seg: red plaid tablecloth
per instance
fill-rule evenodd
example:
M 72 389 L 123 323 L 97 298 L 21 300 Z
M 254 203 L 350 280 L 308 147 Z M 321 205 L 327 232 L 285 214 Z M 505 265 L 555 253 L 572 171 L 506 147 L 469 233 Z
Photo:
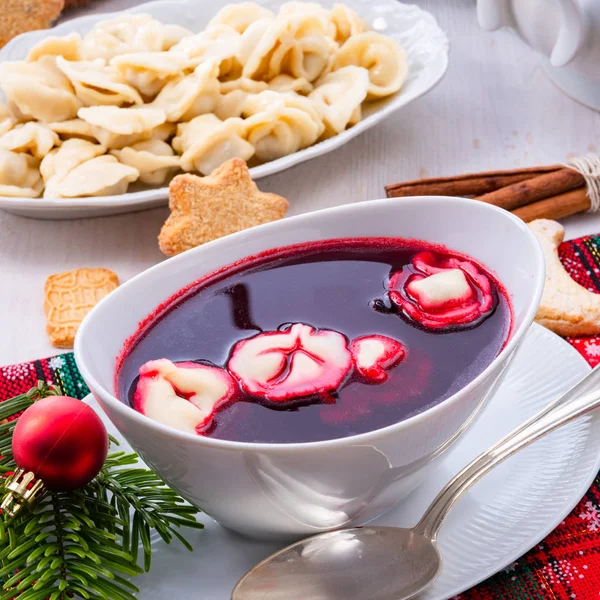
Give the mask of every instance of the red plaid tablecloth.
M 600 473 L 589 491 L 563 523 L 540 544 L 504 570 L 471 590 L 460 595 L 455 600 L 578 600 L 600 599 Z M 78 371 L 72 354 L 63 354 L 49 358 L 0 368 L 0 401 L 27 391 L 41 379 L 60 386 L 64 394 L 79 398 L 85 397 L 89 392 Z M 561 259 L 573 278 L 589 290 L 600 293 L 600 236 L 590 236 L 565 243 L 560 248 Z M 567 339 L 593 367 L 600 362 L 600 336 Z

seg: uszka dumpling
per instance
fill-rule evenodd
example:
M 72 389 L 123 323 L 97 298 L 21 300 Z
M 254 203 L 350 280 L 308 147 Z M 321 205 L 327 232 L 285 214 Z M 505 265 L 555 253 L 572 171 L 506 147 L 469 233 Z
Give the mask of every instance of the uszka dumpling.
M 237 31 L 226 25 L 218 25 L 211 29 L 202 32 L 196 35 L 185 38 L 170 50 L 170 52 L 187 57 L 192 64 L 197 64 L 201 62 L 216 59 L 219 64 L 219 79 L 237 79 L 241 74 L 242 67 L 237 58 L 241 37 Z
M 408 71 L 408 63 L 406 51 L 393 39 L 375 32 L 369 31 L 349 38 L 340 49 L 336 56 L 334 67 L 336 70 L 349 65 L 363 67 L 368 70 L 370 82 L 367 99 L 372 100 L 390 95 L 400 90 L 406 79 Z
M 91 125 L 81 119 L 78 118 L 47 124 L 47 127 L 65 139 L 78 138 L 88 141 L 96 142 L 97 141 L 93 133 L 93 129 Z
M 113 58 L 110 63 L 124 79 L 146 97 L 155 97 L 168 81 L 173 79 L 188 67 L 190 61 L 184 56 L 176 53 L 166 52 L 146 52 L 121 55 Z
M 31 48 L 27 56 L 27 61 L 32 62 L 39 60 L 43 56 L 61 56 L 70 61 L 77 61 L 81 60 L 81 36 L 77 33 L 72 33 L 63 37 L 51 36 L 43 39 Z
M 179 25 L 173 24 L 165 24 L 163 27 L 163 37 L 162 50 L 169 50 L 184 39 L 193 35 L 191 31 Z
M 44 122 L 51 122 L 69 119 L 75 116 L 81 103 L 76 97 L 70 82 L 56 66 L 56 58 L 52 56 L 45 56 L 34 62 L 5 62 L 0 65 L 0 85 L 6 96 L 7 101 L 12 113 L 21 120 L 35 119 Z
M 17 121 L 12 114 L 6 105 L 0 103 L 0 136 L 6 133 L 10 130 L 16 125 Z
M 29 153 L 38 159 L 42 158 L 55 146 L 60 145 L 60 140 L 57 134 L 48 128 L 38 123 L 32 122 L 28 122 L 24 124 L 19 125 L 0 137 L 0 147 L 14 152 L 18 152 Z
M 37 197 L 40 195 L 43 185 L 38 168 L 39 161 L 28 154 L 16 153 L 0 148 L 0 196 L 19 197 Z
M 98 58 L 109 60 L 115 56 L 128 53 L 149 51 L 156 52 L 163 50 L 164 38 L 164 32 L 163 25 L 147 14 L 126 14 L 116 18 L 100 22 L 83 38 L 82 47 L 82 55 L 85 60 L 92 60 Z
M 55 191 L 58 185 L 69 172 L 81 163 L 106 153 L 106 149 L 103 145 L 96 144 L 80 139 L 73 138 L 64 142 L 60 148 L 53 150 L 44 157 L 40 165 L 40 172 L 45 183 L 46 188 L 44 194 L 47 197 L 59 195 Z
M 240 117 L 242 112 L 245 101 L 249 95 L 261 92 L 269 89 L 269 85 L 265 82 L 261 81 L 257 81 L 247 78 L 241 78 L 234 80 L 221 83 L 221 94 L 212 112 L 221 120 L 226 120 L 227 118 Z
M 287 94 L 278 94 L 272 91 L 268 91 L 248 98 L 245 104 L 243 113 L 247 118 L 243 121 L 246 140 L 255 148 L 257 158 L 263 161 L 271 161 L 293 153 L 314 144 L 323 132 L 324 128 L 318 109 L 311 100 L 291 93 Z
M 106 149 L 103 145 L 96 144 L 80 139 L 73 138 L 64 142 L 61 147 L 53 150 L 46 155 L 41 162 L 40 167 L 40 172 L 45 182 L 47 182 L 53 177 L 57 175 L 61 177 L 78 165 L 85 161 L 105 153 Z
M 301 94 L 309 94 L 313 89 L 313 85 L 305 77 L 296 77 L 286 74 L 280 74 L 267 83 L 269 88 L 278 92 L 295 92 Z
M 97 59 L 93 61 L 86 61 L 70 62 L 59 56 L 56 60 L 57 65 L 73 85 L 76 95 L 85 106 L 111 105 L 118 106 L 137 104 L 142 104 L 143 100 L 138 92 L 131 86 L 114 70 L 106 66 L 103 59 Z
M 241 90 L 248 93 L 258 93 L 269 89 L 269 83 L 262 81 L 257 81 L 247 78 L 241 77 L 241 78 L 229 81 L 223 82 L 221 84 L 220 90 L 222 94 L 226 94 L 232 91 Z
M 269 80 L 281 73 L 289 58 L 290 52 L 295 48 L 296 42 L 292 35 L 286 31 L 286 26 L 284 22 L 267 18 L 263 18 L 254 22 L 247 28 L 242 36 L 237 55 L 239 62 L 243 65 L 242 72 L 242 77 L 259 80 Z
M 331 10 L 330 15 L 331 20 L 335 28 L 335 41 L 342 44 L 349 38 L 369 30 L 368 24 L 360 18 L 358 14 L 352 9 L 346 5 L 340 3 L 336 3 Z
M 160 140 L 153 139 L 137 143 L 130 147 L 126 147 L 121 150 L 112 150 L 111 153 L 122 163 L 136 168 L 140 174 L 139 180 L 143 183 L 154 185 L 161 185 L 174 174 L 180 165 L 180 160 L 179 156 L 175 156 L 174 152 L 170 145 Z
M 212 112 L 216 105 L 219 98 L 220 88 L 220 83 L 218 79 L 219 69 L 219 64 L 216 59 L 199 64 L 192 74 L 178 78 L 168 83 L 149 106 L 155 107 L 164 110 L 168 121 L 188 121 L 199 115 Z
M 316 102 L 320 110 L 326 127 L 326 136 L 335 135 L 345 130 L 349 125 L 353 125 L 361 119 L 361 104 L 366 98 L 370 83 L 368 71 L 361 67 L 347 66 L 326 75 L 308 97 Z
M 222 8 L 208 24 L 207 30 L 210 30 L 220 25 L 227 25 L 241 34 L 254 22 L 262 18 L 274 19 L 274 13 L 268 9 L 253 2 L 239 2 L 241 3 L 230 4 Z
M 166 119 L 165 111 L 159 108 L 150 107 L 140 108 L 122 108 L 111 106 L 96 106 L 79 109 L 78 115 L 81 119 L 90 124 L 94 135 L 100 143 L 110 149 L 121 148 L 152 137 L 152 130 L 165 123 Z
M 268 81 L 282 73 L 290 74 L 296 77 L 303 77 L 310 81 L 316 79 L 329 65 L 335 43 L 323 34 L 317 32 L 307 35 L 297 33 L 311 19 L 310 15 L 294 17 L 291 15 L 285 18 L 280 16 L 276 20 L 262 19 L 252 24 L 242 36 L 237 57 L 243 66 L 242 73 L 243 77 Z M 315 19 L 315 28 L 318 29 L 319 20 Z
M 127 191 L 128 185 L 138 179 L 139 173 L 135 168 L 120 163 L 116 157 L 108 155 L 102 155 L 81 163 L 67 173 L 56 185 L 48 186 L 43 197 L 65 197 L 69 198 L 85 196 L 102 196 L 123 194 Z
M 175 135 L 177 127 L 177 123 L 166 122 L 154 128 L 151 133 L 150 138 L 162 141 L 167 141 Z
M 334 55 L 333 43 L 329 38 L 318 35 L 312 35 L 299 38 L 296 43 L 289 59 L 289 64 L 288 68 L 292 75 L 297 78 L 301 78 L 311 82 L 317 79 L 324 71 L 328 70 Z
M 254 155 L 254 147 L 242 138 L 243 123 L 241 119 L 229 119 L 222 121 L 213 114 L 207 114 L 197 117 L 186 124 L 179 124 L 178 129 L 178 136 L 173 139 L 173 146 L 181 155 L 181 167 L 186 171 L 197 171 L 207 176 L 216 168 L 225 162 L 233 158 L 240 158 L 247 161 Z
M 280 9 L 278 18 L 287 21 L 288 27 L 297 38 L 307 36 L 318 34 L 333 38 L 335 35 L 335 27 L 331 20 L 330 12 L 325 8 L 319 4 L 314 2 L 305 2 L 291 1 L 283 4 Z
M 213 111 L 213 112 L 219 119 L 224 120 L 231 118 L 236 118 L 241 116 L 244 108 L 245 103 L 249 95 L 249 93 L 241 89 L 237 89 L 225 94 L 221 95 Z

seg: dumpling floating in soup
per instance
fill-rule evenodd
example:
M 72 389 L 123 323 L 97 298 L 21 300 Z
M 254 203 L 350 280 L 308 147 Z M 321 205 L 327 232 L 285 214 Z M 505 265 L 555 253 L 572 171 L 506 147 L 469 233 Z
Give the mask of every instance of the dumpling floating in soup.
M 476 259 L 423 241 L 394 238 L 348 238 L 311 242 L 275 249 L 228 265 L 181 290 L 149 316 L 123 349 L 117 369 L 117 396 L 148 417 L 187 433 L 227 440 L 262 443 L 290 443 L 329 440 L 365 433 L 403 421 L 445 401 L 483 372 L 503 348 L 512 330 L 511 304 L 501 283 Z M 412 306 L 396 301 L 397 293 Z

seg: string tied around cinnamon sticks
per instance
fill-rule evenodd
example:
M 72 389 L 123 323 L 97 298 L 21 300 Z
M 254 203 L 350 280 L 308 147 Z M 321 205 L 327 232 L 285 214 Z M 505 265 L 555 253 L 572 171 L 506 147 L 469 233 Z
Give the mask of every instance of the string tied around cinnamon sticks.
M 573 159 L 567 164 L 479 173 L 450 177 L 419 180 L 385 186 L 388 197 L 399 197 L 429 195 L 456 196 L 468 197 L 491 204 L 510 211 L 527 222 L 540 218 L 559 219 L 577 213 L 592 210 L 600 210 L 600 157 L 591 154 Z
M 589 154 L 584 156 L 571 159 L 566 165 L 582 175 L 586 184 L 587 194 L 590 200 L 590 212 L 596 212 L 600 211 L 600 156 L 593 154 Z

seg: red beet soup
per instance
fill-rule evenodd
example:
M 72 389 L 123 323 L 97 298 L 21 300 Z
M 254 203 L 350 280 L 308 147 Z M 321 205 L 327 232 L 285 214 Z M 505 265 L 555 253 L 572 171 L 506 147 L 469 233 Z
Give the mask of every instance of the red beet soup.
M 180 291 L 147 318 L 125 346 L 117 364 L 116 391 L 119 398 L 144 414 L 163 423 L 197 435 L 244 442 L 287 443 L 337 439 L 374 430 L 405 420 L 447 399 L 479 375 L 501 351 L 511 332 L 512 314 L 509 298 L 497 278 L 477 260 L 425 242 L 396 238 L 352 238 L 314 242 L 277 249 L 244 259 L 205 277 Z

